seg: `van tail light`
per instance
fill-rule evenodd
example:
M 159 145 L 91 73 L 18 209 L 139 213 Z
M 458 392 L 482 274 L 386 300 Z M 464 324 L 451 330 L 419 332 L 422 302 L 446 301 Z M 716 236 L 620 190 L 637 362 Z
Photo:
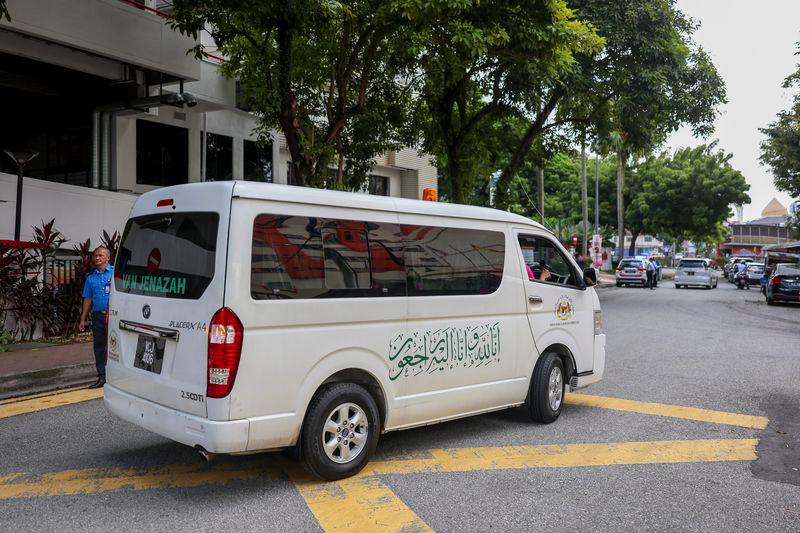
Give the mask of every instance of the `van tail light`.
M 773 285 L 780 285 L 781 283 L 781 278 L 776 276 L 776 277 L 771 278 L 771 280 L 770 280 Z
M 219 309 L 213 316 L 208 331 L 208 366 L 207 397 L 214 398 L 221 398 L 226 396 L 230 393 L 236 377 L 241 355 L 244 329 L 240 320 L 231 309 L 226 307 Z

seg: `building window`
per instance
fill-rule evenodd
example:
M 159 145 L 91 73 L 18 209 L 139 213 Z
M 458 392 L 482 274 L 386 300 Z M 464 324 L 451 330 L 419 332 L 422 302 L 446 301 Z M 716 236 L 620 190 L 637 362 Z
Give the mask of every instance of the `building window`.
M 643 241 L 648 243 L 653 241 L 653 240 L 652 236 L 645 236 Z
M 205 176 L 205 181 L 224 181 L 233 179 L 233 137 L 206 132 L 206 153 Z M 202 131 L 201 133 L 201 147 L 202 145 Z
M 167 186 L 188 183 L 188 129 L 177 127 L 139 119 L 136 124 L 136 176 L 137 184 L 161 186 Z
M 374 195 L 389 196 L 389 178 L 385 176 L 370 175 L 369 180 L 369 193 Z
M 272 145 L 263 146 L 253 141 L 244 140 L 243 151 L 243 160 L 244 174 L 243 176 L 245 180 L 269 183 L 273 183 L 272 162 Z

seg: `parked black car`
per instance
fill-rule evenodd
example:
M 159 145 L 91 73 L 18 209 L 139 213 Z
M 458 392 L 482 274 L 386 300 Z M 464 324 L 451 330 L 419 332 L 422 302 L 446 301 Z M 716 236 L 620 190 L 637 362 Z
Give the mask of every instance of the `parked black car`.
M 766 300 L 767 304 L 772 305 L 777 301 L 800 302 L 800 264 L 778 264 L 769 279 L 766 286 Z

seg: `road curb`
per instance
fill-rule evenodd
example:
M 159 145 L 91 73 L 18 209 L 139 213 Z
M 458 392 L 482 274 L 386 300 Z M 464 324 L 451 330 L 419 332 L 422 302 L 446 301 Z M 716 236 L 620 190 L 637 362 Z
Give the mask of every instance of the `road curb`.
M 70 388 L 93 383 L 97 378 L 97 372 L 94 363 L 82 363 L 73 365 L 0 376 L 0 400 L 27 395 L 53 391 L 65 388 Z

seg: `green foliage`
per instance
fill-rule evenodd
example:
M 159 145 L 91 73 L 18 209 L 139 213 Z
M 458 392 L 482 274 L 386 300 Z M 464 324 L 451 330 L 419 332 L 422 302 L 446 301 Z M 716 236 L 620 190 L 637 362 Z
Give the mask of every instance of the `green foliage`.
M 716 143 L 678 150 L 673 154 L 663 153 L 658 156 L 652 156 L 635 165 L 626 184 L 626 225 L 635 236 L 643 233 L 665 235 L 675 240 L 689 239 L 698 242 L 717 242 L 724 237 L 723 222 L 732 215 L 730 205 L 747 203 L 751 200 L 747 194 L 749 187 L 741 173 L 730 165 L 732 155 L 716 149 Z
M 6 352 L 9 351 L 7 347 L 7 345 L 11 343 L 12 339 L 10 335 L 6 333 L 2 332 L 0 332 L 0 353 Z
M 761 145 L 761 162 L 771 168 L 775 185 L 778 189 L 786 192 L 796 198 L 800 197 L 800 93 L 794 96 L 793 103 L 789 110 L 779 112 L 776 120 L 769 124 L 769 126 L 759 130 L 768 137 Z M 800 64 L 798 70 L 784 81 L 784 88 L 790 88 L 796 86 L 800 89 Z M 798 51 L 795 55 L 800 55 L 800 43 L 798 43 Z
M 223 74 L 242 81 L 247 99 L 257 117 L 259 137 L 266 142 L 273 127 L 283 134 L 292 157 L 293 178 L 297 184 L 338 188 L 359 188 L 365 183 L 374 157 L 387 150 L 415 144 L 411 129 L 413 65 L 421 43 L 419 30 L 423 23 L 451 5 L 462 5 L 459 1 L 429 3 L 412 0 L 357 0 L 345 2 L 322 0 L 303 0 L 294 2 L 211 0 L 175 0 L 172 26 L 196 38 L 205 28 L 227 60 L 221 66 Z M 202 43 L 192 51 L 202 57 L 204 49 Z M 340 169 L 332 176 L 329 170 L 333 167 Z
M 718 105 L 725 101 L 724 84 L 706 53 L 690 40 L 696 25 L 675 8 L 675 0 L 619 0 L 612 2 L 597 0 L 573 0 L 569 3 L 577 18 L 595 30 L 605 43 L 599 53 L 588 52 L 576 55 L 577 62 L 552 85 L 546 79 L 533 91 L 546 96 L 540 100 L 539 113 L 530 115 L 525 133 L 516 143 L 503 171 L 500 187 L 502 193 L 525 160 L 536 156 L 530 150 L 538 142 L 547 144 L 547 138 L 560 130 L 575 141 L 586 134 L 601 151 L 619 150 L 624 159 L 628 153 L 643 154 L 660 145 L 669 134 L 683 124 L 691 125 L 696 134 L 706 135 L 711 132 Z
M 441 182 L 449 200 L 462 203 L 468 201 L 469 192 L 479 179 L 487 178 L 496 168 L 499 153 L 516 143 L 518 135 L 511 135 L 529 115 L 536 114 L 543 100 L 542 88 L 552 88 L 575 61 L 575 54 L 597 52 L 603 44 L 591 27 L 576 19 L 563 0 L 530 0 L 519 2 L 496 0 L 487 2 L 466 2 L 449 10 L 446 17 L 427 26 L 420 60 L 421 80 L 421 104 L 417 118 L 423 133 L 423 149 L 436 156 L 441 172 Z M 497 141 L 497 133 L 505 140 L 501 145 Z

